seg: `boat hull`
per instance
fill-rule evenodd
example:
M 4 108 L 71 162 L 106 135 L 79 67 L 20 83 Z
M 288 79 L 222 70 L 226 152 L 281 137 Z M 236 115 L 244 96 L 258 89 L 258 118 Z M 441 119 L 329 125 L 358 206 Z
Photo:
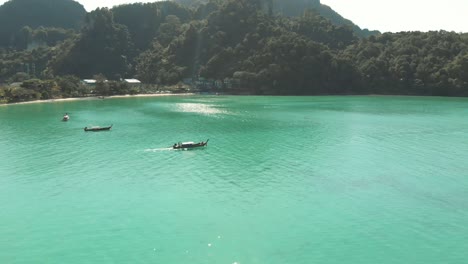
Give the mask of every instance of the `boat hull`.
M 207 146 L 208 141 L 204 142 L 195 143 L 185 144 L 175 144 L 171 147 L 174 149 L 190 149 L 201 148 Z
M 111 126 L 107 127 L 94 127 L 90 128 L 86 127 L 84 129 L 85 132 L 95 132 L 104 131 L 108 131 L 113 127 Z

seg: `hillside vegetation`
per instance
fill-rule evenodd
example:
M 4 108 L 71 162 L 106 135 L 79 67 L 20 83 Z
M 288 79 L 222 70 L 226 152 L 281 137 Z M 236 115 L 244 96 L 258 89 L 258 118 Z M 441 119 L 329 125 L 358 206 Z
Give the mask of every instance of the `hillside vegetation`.
M 34 42 L 54 44 L 70 36 L 69 29 L 80 30 L 87 12 L 81 4 L 72 0 L 11 0 L 0 6 L 0 47 L 13 47 L 19 49 L 24 49 Z
M 291 95 L 338 94 L 388 94 L 468 96 L 468 35 L 442 31 L 389 33 L 373 35 L 365 38 L 359 37 L 352 25 L 341 25 L 326 18 L 316 9 L 306 9 L 298 16 L 279 15 L 272 12 L 271 0 L 212 0 L 207 2 L 201 1 L 189 7 L 171 1 L 117 6 L 111 9 L 101 8 L 87 14 L 80 31 L 63 32 L 62 39 L 50 42 L 37 48 L 26 50 L 20 48 L 0 50 L 0 81 L 7 82 L 35 79 L 39 83 L 37 87 L 55 87 L 55 92 L 35 93 L 35 97 L 80 95 L 73 83 L 80 78 L 91 78 L 98 75 L 103 79 L 116 80 L 127 77 L 137 77 L 145 83 L 161 85 L 179 85 L 185 80 L 203 80 L 207 83 L 222 82 L 215 89 L 229 93 Z M 112 90 L 116 93 L 125 93 L 128 89 L 100 89 L 103 94 Z M 10 98 L 15 91 L 11 89 L 7 91 Z M 15 100 L 22 100 L 17 95 Z

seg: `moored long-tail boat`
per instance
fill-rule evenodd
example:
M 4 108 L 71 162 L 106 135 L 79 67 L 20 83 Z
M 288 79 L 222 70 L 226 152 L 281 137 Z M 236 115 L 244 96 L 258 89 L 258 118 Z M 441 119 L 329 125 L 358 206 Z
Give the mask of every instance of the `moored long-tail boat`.
M 86 132 L 90 131 L 94 132 L 101 131 L 107 131 L 111 129 L 113 125 L 105 127 L 96 126 L 92 127 L 85 127 L 84 130 Z

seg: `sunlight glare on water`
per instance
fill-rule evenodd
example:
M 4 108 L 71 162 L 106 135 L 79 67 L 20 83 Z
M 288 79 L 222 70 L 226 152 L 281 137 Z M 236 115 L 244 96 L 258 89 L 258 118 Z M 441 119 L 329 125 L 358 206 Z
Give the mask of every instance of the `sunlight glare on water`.
M 193 113 L 210 115 L 215 114 L 226 114 L 227 112 L 220 109 L 218 109 L 213 105 L 198 103 L 180 103 L 176 104 L 176 111 L 184 112 L 189 113 Z

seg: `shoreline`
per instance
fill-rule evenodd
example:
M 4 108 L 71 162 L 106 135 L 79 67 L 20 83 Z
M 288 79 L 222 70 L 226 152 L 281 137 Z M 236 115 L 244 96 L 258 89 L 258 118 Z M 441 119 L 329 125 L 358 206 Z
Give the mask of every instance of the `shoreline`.
M 0 107 L 5 106 L 13 105 L 34 104 L 44 103 L 67 102 L 71 101 L 92 100 L 99 100 L 121 98 L 151 97 L 174 96 L 184 96 L 201 95 L 198 93 L 152 93 L 148 94 L 123 95 L 103 96 L 76 97 L 66 98 L 62 98 L 42 100 L 37 100 L 21 102 L 11 103 L 0 103 Z M 317 96 L 315 97 L 324 96 L 356 96 L 379 97 L 417 97 L 440 98 L 468 98 L 463 96 L 442 96 L 420 95 L 397 95 L 383 94 L 351 94 L 347 95 L 278 95 L 281 96 Z M 230 94 L 228 95 L 249 96 L 266 96 L 264 95 L 246 95 Z M 266 95 L 269 96 L 279 96 L 277 95 Z M 221 95 L 227 95 L 226 93 Z
M 146 97 L 150 97 L 173 96 L 184 96 L 195 95 L 195 93 L 181 93 L 177 94 L 171 93 L 156 93 L 152 94 L 146 94 L 124 95 L 102 96 L 79 97 L 63 98 L 54 99 L 40 100 L 11 103 L 0 104 L 0 106 L 16 105 L 31 104 L 44 103 L 67 102 L 71 101 L 92 100 L 99 100 L 119 98 L 125 98 Z

